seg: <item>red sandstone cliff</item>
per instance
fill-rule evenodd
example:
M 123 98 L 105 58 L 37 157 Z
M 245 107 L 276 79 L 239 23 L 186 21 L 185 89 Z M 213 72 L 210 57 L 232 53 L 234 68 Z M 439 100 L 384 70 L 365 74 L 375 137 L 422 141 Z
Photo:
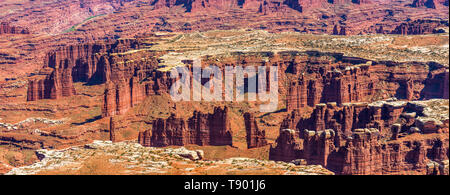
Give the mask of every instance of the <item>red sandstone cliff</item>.
M 311 9 L 325 7 L 329 5 L 336 4 L 362 4 L 371 2 L 366 0 L 333 0 L 329 1 L 325 0 L 182 0 L 178 1 L 172 0 L 154 0 L 152 3 L 156 9 L 166 8 L 170 8 L 176 6 L 181 6 L 185 8 L 186 12 L 190 12 L 194 13 L 203 12 L 210 10 L 226 10 L 242 8 L 249 9 L 253 9 L 258 8 L 262 13 L 281 11 L 286 8 L 283 6 L 287 6 L 292 9 L 302 12 L 303 9 Z
M 395 103 L 373 104 L 347 104 L 340 106 L 333 103 L 317 105 L 310 117 L 304 118 L 300 117 L 297 110 L 291 113 L 282 124 L 279 137 L 276 142 L 276 146 L 270 149 L 270 159 L 288 161 L 299 159 L 304 159 L 311 164 L 320 164 L 339 174 L 396 174 L 406 171 L 414 171 L 420 174 L 425 174 L 427 169 L 426 165 L 430 160 L 439 161 L 448 159 L 448 143 L 448 137 L 428 138 L 421 138 L 416 136 L 412 139 L 405 139 L 414 134 L 418 133 L 429 134 L 439 134 L 443 128 L 448 128 L 448 121 L 445 125 L 433 120 L 434 125 L 422 126 L 423 118 L 418 117 L 422 114 L 422 108 L 415 103 Z M 403 142 L 395 141 L 402 136 Z
M 261 147 L 267 145 L 267 142 L 265 136 L 265 130 L 260 130 L 254 117 L 253 114 L 249 113 L 245 113 L 244 116 L 246 133 L 247 147 L 250 148 L 254 148 Z
M 6 22 L 1 22 L 0 25 L 0 34 L 30 34 L 29 30 L 28 29 L 19 27 L 13 26 L 10 24 Z
M 110 117 L 109 125 L 110 131 L 110 139 L 112 142 L 116 142 L 117 140 L 117 135 L 116 122 L 114 118 L 115 117 Z
M 64 47 L 53 52 L 48 53 L 45 59 L 43 70 L 38 74 L 43 76 L 41 76 L 31 79 L 28 90 L 28 101 L 32 101 L 40 99 L 57 99 L 75 94 L 75 90 L 73 86 L 73 82 L 82 81 L 96 83 L 106 81 L 105 75 L 106 63 L 102 61 L 102 57 L 99 53 L 107 53 L 123 52 L 133 48 L 136 46 L 135 42 L 128 40 L 123 41 L 117 41 L 111 44 L 89 44 L 75 45 Z
M 340 63 L 335 64 L 328 60 L 316 61 L 314 66 L 305 66 L 303 62 L 294 64 L 293 73 L 297 75 L 298 81 L 292 81 L 288 90 L 286 101 L 287 110 L 301 109 L 308 106 L 313 106 L 319 103 L 330 102 L 344 103 L 355 102 L 369 102 L 374 99 L 384 99 L 390 97 L 394 97 L 401 99 L 411 100 L 437 98 L 448 98 L 448 87 L 446 80 L 446 73 L 447 69 L 443 66 L 432 63 L 426 65 L 421 63 L 407 63 L 403 65 L 410 67 L 407 70 L 394 68 L 400 63 L 386 62 L 369 62 L 363 59 L 351 58 L 343 57 Z M 354 64 L 350 66 L 345 66 L 345 63 Z M 356 63 L 361 65 L 354 66 Z M 380 94 L 381 89 L 384 93 Z
M 232 133 L 229 125 L 228 110 L 227 106 L 223 109 L 216 107 L 212 114 L 198 112 L 196 111 L 193 116 L 186 120 L 179 118 L 177 118 L 173 115 L 166 119 L 158 119 L 154 121 L 152 130 L 148 130 L 140 133 L 138 142 L 145 146 L 163 147 L 165 146 L 176 145 L 181 146 L 190 144 L 203 145 L 232 145 Z
M 412 4 L 411 5 L 412 7 L 416 7 L 418 8 L 423 7 L 435 9 L 439 6 L 448 6 L 448 0 L 414 0 Z
M 167 73 L 157 71 L 157 59 L 158 53 L 150 52 L 139 52 L 139 41 L 135 39 L 124 39 L 109 43 L 87 44 L 65 47 L 54 52 L 48 54 L 45 61 L 45 66 L 38 75 L 31 77 L 28 88 L 27 101 L 33 101 L 41 99 L 55 99 L 70 96 L 76 93 L 72 83 L 77 82 L 86 82 L 89 84 L 97 84 L 106 83 L 103 112 L 103 116 L 111 116 L 124 113 L 130 108 L 134 106 L 141 101 L 147 96 L 159 93 L 161 91 L 167 91 L 172 81 L 168 77 Z M 129 54 L 123 53 L 134 49 L 135 50 Z
M 338 28 L 338 25 L 335 25 L 333 29 L 332 35 L 347 35 L 345 28 L 346 27 L 342 27 Z
M 448 22 L 444 21 L 428 20 L 414 20 L 416 21 L 412 21 L 399 24 L 391 33 L 391 34 L 412 35 L 429 34 L 438 32 L 437 28 L 441 27 L 448 26 Z
M 281 72 L 288 72 L 294 74 L 294 81 L 288 82 L 285 74 L 279 74 L 280 83 L 289 82 L 289 86 L 280 86 L 279 93 L 287 95 L 286 100 L 287 110 L 290 111 L 325 102 L 333 102 L 342 103 L 370 101 L 374 99 L 384 99 L 390 97 L 411 100 L 437 98 L 448 98 L 448 86 L 445 67 L 439 64 L 411 62 L 400 63 L 390 62 L 370 62 L 366 59 L 346 57 L 341 54 L 335 53 L 305 52 L 280 52 L 276 55 L 266 53 L 237 56 L 235 61 L 229 63 L 243 64 L 278 65 Z M 56 99 L 62 97 L 70 96 L 76 93 L 72 82 L 84 81 L 93 84 L 106 83 L 103 111 L 103 116 L 111 116 L 124 113 L 150 95 L 167 92 L 174 80 L 169 77 L 168 72 L 161 72 L 157 70 L 158 58 L 163 52 L 140 50 L 140 44 L 138 39 L 126 39 L 107 44 L 88 44 L 77 46 L 70 46 L 49 54 L 46 61 L 46 66 L 38 75 L 30 79 L 27 99 L 30 101 L 48 98 Z M 267 63 L 261 59 L 263 55 L 268 55 L 270 59 Z M 409 69 L 398 69 L 397 66 L 407 66 Z M 216 64 L 218 62 L 211 62 L 222 68 L 224 64 Z M 130 49 L 135 49 L 130 52 L 124 52 Z

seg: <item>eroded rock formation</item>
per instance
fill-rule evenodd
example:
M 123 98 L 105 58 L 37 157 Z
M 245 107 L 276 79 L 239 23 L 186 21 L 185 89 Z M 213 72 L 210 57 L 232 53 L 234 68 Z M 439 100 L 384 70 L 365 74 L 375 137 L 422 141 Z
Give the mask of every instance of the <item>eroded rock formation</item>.
M 134 48 L 137 45 L 131 40 L 126 40 L 124 41 L 117 41 L 111 44 L 89 44 L 75 45 L 64 47 L 53 52 L 48 53 L 45 60 L 43 69 L 37 74 L 39 75 L 31 78 L 28 90 L 28 101 L 32 101 L 40 99 L 57 99 L 75 94 L 75 90 L 73 86 L 73 82 L 81 81 L 94 83 L 103 82 L 107 80 L 110 73 L 106 73 L 109 64 L 99 53 L 110 53 L 123 52 Z
M 194 112 L 193 116 L 186 120 L 181 118 L 177 118 L 172 114 L 168 119 L 158 119 L 154 121 L 152 130 L 149 130 L 139 133 L 139 143 L 145 146 L 163 147 L 172 145 L 181 146 L 192 144 L 199 145 L 213 145 L 217 146 L 226 145 L 232 145 L 232 132 L 230 128 L 230 122 L 228 116 L 228 107 L 223 108 L 215 107 L 213 114 L 197 112 L 199 111 Z
M 270 149 L 270 159 L 288 161 L 299 159 L 303 159 L 312 164 L 320 164 L 339 174 L 398 174 L 411 171 L 424 175 L 427 171 L 427 164 L 430 160 L 439 161 L 448 159 L 448 131 L 444 137 L 423 138 L 415 136 L 408 138 L 413 134 L 417 133 L 439 135 L 443 130 L 448 129 L 448 118 L 441 121 L 430 119 L 424 111 L 424 105 L 419 102 L 381 102 L 379 103 L 365 104 L 361 103 L 355 104 L 344 104 L 340 106 L 333 103 L 317 104 L 310 117 L 300 117 L 298 110 L 293 111 L 285 120 L 281 127 L 280 134 L 276 142 L 276 146 Z M 431 121 L 429 125 L 420 125 L 422 120 Z
M 116 142 L 117 140 L 117 135 L 116 122 L 114 118 L 115 117 L 110 117 L 109 125 L 110 129 L 109 131 L 110 135 L 110 139 L 112 142 Z
M 308 106 L 313 106 L 319 103 L 332 102 L 342 103 L 357 102 L 368 102 L 378 99 L 384 99 L 390 97 L 395 97 L 399 99 L 411 100 L 437 98 L 448 98 L 448 81 L 446 81 L 447 70 L 444 66 L 433 63 L 409 63 L 377 62 L 360 59 L 334 56 L 339 59 L 337 63 L 329 59 L 325 58 L 315 61 L 311 65 L 311 61 L 307 61 L 310 65 L 306 66 L 304 62 L 295 62 L 292 67 L 293 73 L 297 75 L 298 80 L 291 82 L 286 99 L 287 110 L 301 109 Z M 399 66 L 408 67 L 408 70 L 395 68 Z
M 260 130 L 256 121 L 252 113 L 245 113 L 244 116 L 246 133 L 247 147 L 248 148 L 254 148 L 261 147 L 267 145 L 267 142 L 265 136 L 265 130 Z
M 333 28 L 332 36 L 333 35 L 347 35 L 345 28 L 346 27 L 340 27 L 339 29 L 338 25 L 335 25 Z
M 168 76 L 168 72 L 162 72 L 157 70 L 157 56 L 160 55 L 156 52 L 148 52 L 144 50 L 139 50 L 140 45 L 138 39 L 124 39 L 109 43 L 88 44 L 65 47 L 54 52 L 49 53 L 46 58 L 45 66 L 38 74 L 31 77 L 29 83 L 27 97 L 27 101 L 33 101 L 41 99 L 58 99 L 62 97 L 67 97 L 76 94 L 73 82 L 87 82 L 87 84 L 99 84 L 106 83 L 103 111 L 103 116 L 111 116 L 124 113 L 130 108 L 142 101 L 146 96 L 158 94 L 162 91 L 168 91 L 172 81 Z
M 0 34 L 30 34 L 29 30 L 28 29 L 19 27 L 13 26 L 9 23 L 5 22 L 1 22 L 0 25 Z
M 133 76 L 129 79 L 124 79 L 108 81 L 106 85 L 104 96 L 103 111 L 102 110 L 103 116 L 111 116 L 123 114 L 127 112 L 131 108 L 135 106 L 145 99 L 146 97 L 157 94 L 161 94 L 161 92 L 168 92 L 173 81 L 169 76 L 169 72 L 163 72 L 154 70 L 146 74 L 139 77 Z
M 432 20 L 416 20 L 414 21 L 406 22 L 402 23 L 395 28 L 391 33 L 391 34 L 412 35 L 428 34 L 435 33 L 439 32 L 437 28 L 442 27 L 448 26 L 448 22 L 444 21 Z
M 412 4 L 411 5 L 412 7 L 416 7 L 418 8 L 423 7 L 435 9 L 440 6 L 448 6 L 448 0 L 414 0 Z

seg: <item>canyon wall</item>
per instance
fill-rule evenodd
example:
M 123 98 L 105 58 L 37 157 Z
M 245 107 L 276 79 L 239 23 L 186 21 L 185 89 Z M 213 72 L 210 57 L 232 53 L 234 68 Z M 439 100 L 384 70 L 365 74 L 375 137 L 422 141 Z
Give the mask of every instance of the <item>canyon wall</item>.
M 448 6 L 448 0 L 414 0 L 412 4 L 411 5 L 412 7 L 416 7 L 418 8 L 423 7 L 435 9 L 438 7 L 443 6 Z
M 14 26 L 13 26 L 9 23 L 5 22 L 1 22 L 0 25 L 0 34 L 30 34 L 29 30 L 25 28 Z
M 213 60 L 204 59 L 204 64 L 216 65 L 223 68 L 225 64 L 248 66 L 279 66 L 279 93 L 282 97 L 286 96 L 286 107 L 288 112 L 326 102 L 348 103 L 353 102 L 369 102 L 373 100 L 395 97 L 399 99 L 412 100 L 438 98 L 448 98 L 448 70 L 442 65 L 435 63 L 408 62 L 400 63 L 388 61 L 369 61 L 365 59 L 348 57 L 338 53 L 304 52 L 287 52 L 273 53 L 235 54 L 230 58 L 224 59 L 219 63 Z M 42 99 L 56 99 L 76 94 L 72 82 L 85 82 L 89 84 L 100 84 L 105 83 L 105 90 L 103 112 L 104 117 L 124 113 L 150 95 L 159 94 L 167 92 L 174 81 L 167 72 L 158 70 L 158 58 L 166 52 L 158 52 L 141 49 L 142 45 L 138 39 L 125 39 L 109 44 L 88 44 L 68 47 L 49 54 L 46 60 L 46 66 L 36 75 L 30 78 L 27 99 L 31 101 Z
M 430 113 L 424 112 L 425 104 L 418 102 L 380 102 L 336 105 L 336 103 L 318 104 L 309 117 L 301 117 L 298 110 L 293 111 L 283 122 L 280 129 L 280 134 L 276 141 L 276 146 L 270 149 L 270 159 L 275 160 L 289 161 L 297 159 L 304 159 L 311 164 L 320 164 L 338 174 L 401 174 L 409 171 L 421 174 L 426 174 L 428 163 L 432 161 L 442 161 L 448 159 L 448 118 L 441 121 L 430 116 Z M 427 134 L 435 136 L 414 136 L 419 134 Z M 436 101 L 446 101 L 444 100 L 432 100 Z
M 147 147 L 162 147 L 174 145 L 181 146 L 192 144 L 199 145 L 232 145 L 232 133 L 230 127 L 230 122 L 228 116 L 228 109 L 226 106 L 223 110 L 217 106 L 212 114 L 195 111 L 192 116 L 186 120 L 181 118 L 177 118 L 173 113 L 169 118 L 165 119 L 160 118 L 154 121 L 152 129 L 140 132 L 138 138 L 138 143 Z M 255 119 L 253 115 L 245 112 L 244 117 L 246 132 L 246 138 L 248 149 L 253 148 L 262 147 L 268 145 L 265 136 L 265 131 L 259 129 Z
M 134 48 L 137 44 L 132 40 L 127 40 L 123 41 L 117 41 L 113 43 L 105 43 L 89 44 L 73 45 L 59 49 L 46 55 L 43 69 L 35 76 L 31 78 L 29 83 L 27 101 L 34 101 L 40 99 L 56 99 L 69 96 L 75 94 L 75 90 L 73 86 L 73 82 L 84 81 L 82 82 L 99 83 L 107 81 L 105 70 L 107 70 L 107 63 L 100 54 L 104 53 L 123 52 Z
M 331 102 L 337 102 L 338 104 L 354 102 L 369 102 L 379 99 L 385 99 L 391 97 L 396 97 L 397 99 L 412 100 L 436 98 L 444 98 L 448 99 L 448 81 L 446 81 L 446 77 L 448 70 L 442 65 L 434 63 L 426 63 L 408 62 L 404 63 L 384 62 L 376 62 L 363 59 L 342 57 L 337 56 L 337 61 L 325 60 L 313 62 L 308 62 L 308 67 L 303 63 L 299 63 L 293 64 L 292 72 L 299 78 L 291 82 L 287 92 L 286 103 L 287 110 L 290 111 L 316 105 L 320 103 Z
M 391 33 L 391 34 L 410 35 L 419 35 L 424 34 L 439 33 L 438 28 L 441 27 L 448 27 L 448 21 L 432 20 L 415 20 L 413 21 L 405 22 L 398 25 Z
M 222 108 L 216 107 L 212 114 L 195 111 L 192 117 L 186 120 L 181 118 L 177 118 L 172 114 L 168 119 L 158 119 L 153 122 L 152 130 L 148 130 L 140 133 L 139 135 L 138 142 L 145 146 L 162 147 L 174 145 L 181 146 L 192 144 L 199 145 L 213 145 L 217 146 L 226 145 L 232 145 L 232 132 L 230 128 L 230 123 L 228 115 L 228 107 Z
M 50 53 L 46 57 L 44 68 L 37 74 L 30 77 L 29 82 L 27 96 L 27 101 L 33 101 L 41 99 L 57 99 L 74 95 L 76 91 L 73 85 L 74 82 L 84 82 L 88 85 L 105 84 L 105 90 L 103 112 L 104 117 L 112 116 L 125 113 L 128 109 L 134 106 L 140 102 L 146 97 L 151 95 L 158 94 L 162 91 L 168 91 L 170 85 L 173 81 L 168 77 L 170 72 L 162 72 L 157 70 L 157 58 L 161 53 L 140 50 L 139 40 L 135 39 L 123 39 L 109 43 L 85 44 L 66 47 Z
M 175 81 L 170 78 L 170 72 L 163 72 L 155 70 L 150 70 L 145 74 L 141 74 L 141 76 L 133 76 L 130 78 L 125 78 L 118 80 L 107 81 L 105 89 L 103 107 L 102 113 L 103 117 L 125 114 L 129 109 L 137 105 L 147 97 L 154 95 L 158 95 L 164 92 L 168 92 L 172 83 Z
M 176 6 L 182 6 L 188 12 L 196 13 L 214 10 L 227 10 L 243 8 L 246 9 L 254 9 L 258 8 L 260 12 L 266 13 L 271 12 L 281 11 L 288 7 L 295 10 L 301 12 L 305 9 L 322 8 L 330 5 L 347 4 L 364 4 L 370 2 L 367 0 L 333 0 L 329 1 L 325 0 L 182 0 L 178 1 L 172 0 L 156 0 L 152 2 L 156 9 L 166 8 L 170 8 Z
M 246 132 L 246 133 L 247 148 L 255 148 L 264 146 L 268 144 L 266 139 L 265 136 L 265 130 L 260 130 L 253 114 L 249 113 L 245 113 L 244 116 L 244 120 Z

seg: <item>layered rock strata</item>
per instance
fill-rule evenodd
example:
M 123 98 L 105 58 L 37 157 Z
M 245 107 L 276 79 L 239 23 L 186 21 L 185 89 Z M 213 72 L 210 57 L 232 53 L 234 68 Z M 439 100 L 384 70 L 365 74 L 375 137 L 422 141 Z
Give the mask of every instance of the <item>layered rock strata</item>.
M 0 25 L 0 34 L 30 34 L 29 30 L 25 28 L 14 26 L 9 23 L 5 22 L 1 22 Z
M 294 61 L 291 71 L 296 75 L 298 79 L 291 82 L 287 92 L 286 105 L 289 112 L 294 110 L 316 105 L 320 103 L 335 102 L 338 104 L 354 102 L 368 102 L 379 99 L 385 99 L 390 97 L 394 97 L 398 99 L 409 100 L 440 98 L 448 99 L 448 70 L 445 66 L 434 63 L 420 63 L 412 62 L 408 63 L 382 62 L 369 61 L 362 59 L 334 56 L 335 61 L 330 59 L 311 61 Z M 405 67 L 405 69 L 399 68 L 400 67 Z
M 232 145 L 232 132 L 230 128 L 230 123 L 228 115 L 228 107 L 223 108 L 215 107 L 213 114 L 197 112 L 199 111 L 194 112 L 193 116 L 186 120 L 181 118 L 178 118 L 173 115 L 166 119 L 157 119 L 153 124 L 152 130 L 147 130 L 143 132 L 140 132 L 138 142 L 145 146 L 163 147 L 172 145 L 181 146 L 192 144 L 199 145 L 213 145 L 217 146 L 226 145 Z
M 429 161 L 442 161 L 448 159 L 448 118 L 436 119 L 430 118 L 428 111 L 424 111 L 425 106 L 419 102 L 379 102 L 370 104 L 344 104 L 340 106 L 334 103 L 322 104 L 317 104 L 310 117 L 300 117 L 298 110 L 293 111 L 285 120 L 281 127 L 280 134 L 276 141 L 276 146 L 270 149 L 270 159 L 275 160 L 289 161 L 297 159 L 303 159 L 312 164 L 320 164 L 338 174 L 399 174 L 409 172 L 417 174 L 426 174 Z M 419 134 L 443 135 L 429 137 L 413 136 Z
M 255 148 L 264 146 L 268 144 L 266 138 L 265 134 L 266 134 L 265 130 L 260 130 L 256 121 L 252 113 L 245 113 L 244 116 L 245 127 L 246 131 L 246 135 L 247 147 L 250 148 Z

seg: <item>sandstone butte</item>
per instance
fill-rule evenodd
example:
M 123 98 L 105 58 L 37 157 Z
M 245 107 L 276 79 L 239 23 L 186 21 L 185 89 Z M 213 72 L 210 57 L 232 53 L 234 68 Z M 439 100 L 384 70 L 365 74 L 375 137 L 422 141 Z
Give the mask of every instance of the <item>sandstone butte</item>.
M 449 142 L 448 6 L 448 0 L 416 0 L 406 1 L 384 0 L 216 0 L 80 1 L 49 0 L 12 3 L 8 1 L 0 3 L 0 10 L 11 10 L 0 15 L 0 173 L 39 161 L 33 152 L 40 149 L 59 149 L 89 143 L 95 140 L 109 140 L 113 142 L 134 141 L 145 147 L 181 147 L 202 148 L 214 160 L 240 156 L 269 160 L 319 165 L 337 174 L 448 174 Z M 259 102 L 173 102 L 168 94 L 170 87 L 176 80 L 171 78 L 169 70 L 175 66 L 192 66 L 193 58 L 202 58 L 202 66 L 215 65 L 222 69 L 229 65 L 279 67 L 279 109 L 272 113 L 257 113 Z

